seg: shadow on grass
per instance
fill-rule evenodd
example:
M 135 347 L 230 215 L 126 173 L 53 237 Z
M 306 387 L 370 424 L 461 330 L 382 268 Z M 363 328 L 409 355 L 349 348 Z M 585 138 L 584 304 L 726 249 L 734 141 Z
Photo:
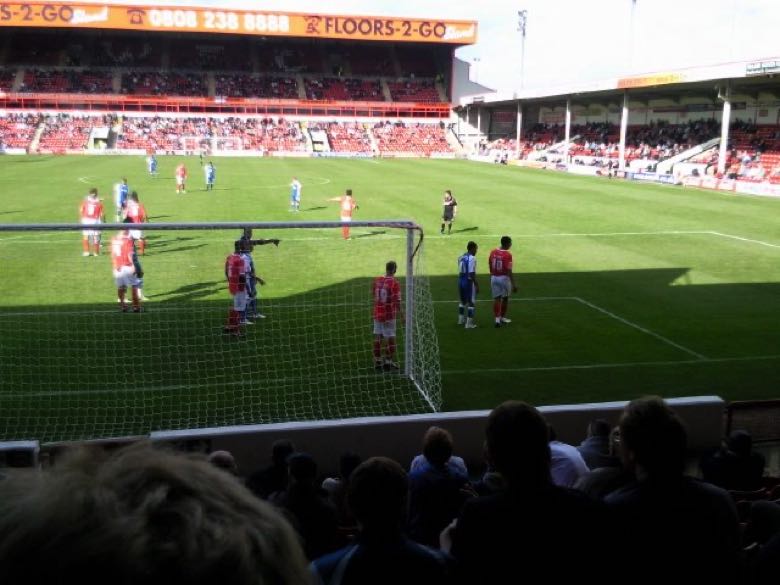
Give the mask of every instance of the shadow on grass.
M 375 230 L 370 232 L 356 235 L 351 237 L 355 238 L 354 239 L 370 237 L 380 235 L 386 234 L 386 230 Z
M 477 226 L 473 226 L 471 227 L 463 228 L 452 230 L 453 235 L 454 234 L 459 233 L 472 232 L 477 230 L 480 228 Z

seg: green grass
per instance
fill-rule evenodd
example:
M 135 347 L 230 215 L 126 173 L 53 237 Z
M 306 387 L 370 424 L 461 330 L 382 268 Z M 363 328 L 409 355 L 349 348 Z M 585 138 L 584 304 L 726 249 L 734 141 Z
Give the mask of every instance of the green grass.
M 154 221 L 289 221 L 287 184 L 295 174 L 304 184 L 301 220 L 337 220 L 337 207 L 324 201 L 351 186 L 361 207 L 355 219 L 413 219 L 425 228 L 425 264 L 433 295 L 440 352 L 444 410 L 489 408 L 510 397 L 544 405 L 626 399 L 648 393 L 671 397 L 714 393 L 728 399 L 777 398 L 780 369 L 780 200 L 630 183 L 456 161 L 417 160 L 217 159 L 217 191 L 205 193 L 197 159 L 186 160 L 192 178 L 188 195 L 176 197 L 172 177 L 178 158 L 160 157 L 160 178 L 147 177 L 142 157 L 0 157 L 0 223 L 76 222 L 79 202 L 89 186 L 97 186 L 112 213 L 111 185 L 123 175 L 138 192 Z M 152 429 L 423 411 L 428 407 L 404 377 L 374 373 L 370 365 L 369 278 L 380 274 L 388 257 L 403 258 L 404 240 L 380 229 L 356 229 L 354 241 L 342 242 L 337 230 L 274 231 L 282 246 L 257 248 L 254 257 L 268 285 L 262 290 L 269 319 L 249 330 L 245 341 L 231 342 L 219 334 L 228 303 L 221 268 L 236 233 L 160 232 L 152 234 L 145 263 L 148 312 L 141 315 L 118 315 L 108 258 L 81 258 L 79 237 L 76 233 L 0 234 L 0 437 L 50 440 L 147 432 Z M 519 291 L 510 304 L 511 326 L 493 329 L 486 256 L 504 233 L 512 236 Z M 483 289 L 477 311 L 478 330 L 466 331 L 456 326 L 455 260 L 471 238 L 479 243 L 478 267 Z M 451 188 L 460 205 L 454 234 L 438 235 L 441 192 Z

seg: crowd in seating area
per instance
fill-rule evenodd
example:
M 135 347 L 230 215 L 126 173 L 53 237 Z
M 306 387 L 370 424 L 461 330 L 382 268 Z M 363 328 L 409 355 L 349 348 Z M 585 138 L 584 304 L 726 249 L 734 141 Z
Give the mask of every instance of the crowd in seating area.
M 214 120 L 213 125 L 217 139 L 217 148 L 221 148 L 220 139 L 239 137 L 241 141 L 241 149 L 246 150 L 261 150 L 267 152 L 281 151 L 290 152 L 302 152 L 306 150 L 307 144 L 299 123 L 281 118 L 275 120 L 271 118 L 248 118 L 228 118 L 223 120 Z
M 216 74 L 215 79 L 215 95 L 228 97 L 290 99 L 298 99 L 298 94 L 297 82 L 294 78 L 281 76 L 258 76 L 247 74 Z
M 0 68 L 0 91 L 10 91 L 13 85 L 16 75 L 15 70 Z
M 430 124 L 394 122 L 387 121 L 374 124 L 372 129 L 380 152 L 409 152 L 421 156 L 428 156 L 435 153 L 449 153 L 453 151 L 446 138 L 443 124 Z
M 433 80 L 409 80 L 407 81 L 389 81 L 388 85 L 392 99 L 392 101 L 403 102 L 410 102 L 431 103 L 440 102 L 441 98 Z
M 90 93 L 113 93 L 113 76 L 110 72 L 104 71 L 72 70 L 50 70 L 26 69 L 22 85 L 19 90 L 20 92 L 65 93 L 77 92 Z
M 520 401 L 508 401 L 493 409 L 485 422 L 483 464 L 468 463 L 458 456 L 454 436 L 444 428 L 432 426 L 423 435 L 420 454 L 400 463 L 377 453 L 358 453 L 359 445 L 341 455 L 337 474 L 322 474 L 316 460 L 284 438 L 273 443 L 269 465 L 246 475 L 228 451 L 178 453 L 142 442 L 112 451 L 77 447 L 37 472 L 10 470 L 0 481 L 0 582 L 57 582 L 147 584 L 331 584 L 489 585 L 543 579 L 552 582 L 604 582 L 604 568 L 641 585 L 664 582 L 739 585 L 776 584 L 780 561 L 780 478 L 764 477 L 765 460 L 753 451 L 749 434 L 734 430 L 717 450 L 702 457 L 700 479 L 686 474 L 688 443 L 686 427 L 676 413 L 658 396 L 629 401 L 614 429 L 606 420 L 591 420 L 581 445 L 557 441 L 555 431 L 536 408 Z
M 326 131 L 332 152 L 361 152 L 368 153 L 372 152 L 371 142 L 365 124 L 358 122 L 337 122 L 323 123 L 317 122 L 308 125 L 308 128 L 314 130 L 318 129 Z
M 313 100 L 334 100 L 349 101 L 353 100 L 366 101 L 384 101 L 381 86 L 378 80 L 369 80 L 353 78 L 341 78 L 326 77 L 322 78 L 305 78 L 306 98 Z
M 151 151 L 195 150 L 197 145 L 184 144 L 185 138 L 206 139 L 212 137 L 211 120 L 206 118 L 133 117 L 125 117 L 122 121 L 122 127 L 117 139 L 117 148 L 124 149 L 140 149 Z
M 108 125 L 107 117 L 100 117 L 63 114 L 46 116 L 44 129 L 39 141 L 38 149 L 42 151 L 61 152 L 86 148 L 88 139 L 92 128 L 98 125 Z
M 28 149 L 32 139 L 41 121 L 41 114 L 36 114 L 7 113 L 0 117 L 0 150 L 5 148 Z
M 204 76 L 200 74 L 189 74 L 153 72 L 129 72 L 122 75 L 121 90 L 123 94 L 161 96 L 166 95 L 189 96 L 204 96 L 208 93 Z

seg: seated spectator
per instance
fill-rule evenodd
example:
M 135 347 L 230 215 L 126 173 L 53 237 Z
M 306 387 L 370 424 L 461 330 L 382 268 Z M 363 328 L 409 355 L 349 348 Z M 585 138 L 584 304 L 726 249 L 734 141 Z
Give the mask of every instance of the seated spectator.
M 573 487 L 595 499 L 601 500 L 609 494 L 633 481 L 633 474 L 624 468 L 617 457 L 620 450 L 620 431 L 618 426 L 611 430 L 609 440 L 609 455 L 615 457 L 618 461 L 618 465 L 610 467 L 598 467 L 581 476 L 575 483 Z
M 612 452 L 610 438 L 611 426 L 605 419 L 596 419 L 589 423 L 587 431 L 587 437 L 577 448 L 588 467 L 591 470 L 602 467 L 620 467 L 620 461 L 618 457 Z
M 704 480 L 729 490 L 750 491 L 760 489 L 762 485 L 761 480 L 764 472 L 765 460 L 763 454 L 752 452 L 752 437 L 745 430 L 734 430 L 718 451 L 702 460 L 701 469 Z
M 563 487 L 573 487 L 577 480 L 583 475 L 589 471 L 588 467 L 579 452 L 574 446 L 558 441 L 553 427 L 549 425 L 551 462 L 551 471 L 553 483 Z
M 497 493 L 506 489 L 507 485 L 504 478 L 494 467 L 488 456 L 487 449 L 487 445 L 483 442 L 483 453 L 486 464 L 486 469 L 481 478 L 473 484 L 474 491 L 480 496 L 491 495 Z
M 205 585 L 274 583 L 296 585 L 307 582 L 306 567 L 300 545 L 292 528 L 271 506 L 255 498 L 237 480 L 209 465 L 206 461 L 137 444 L 110 454 L 81 448 L 44 472 L 13 473 L 0 483 L 0 583 L 78 583 L 84 585 L 119 583 L 126 585 Z
M 407 476 L 399 464 L 387 458 L 374 457 L 359 465 L 352 474 L 347 497 L 349 507 L 357 520 L 360 532 L 355 543 L 314 561 L 311 566 L 316 582 L 322 584 L 362 585 L 366 584 L 379 585 L 431 585 L 449 583 L 451 574 L 451 561 L 446 554 L 411 541 L 403 534 L 408 488 Z
M 209 454 L 208 459 L 209 462 L 216 467 L 225 471 L 233 475 L 238 476 L 238 467 L 232 454 L 228 451 L 222 450 L 218 450 Z
M 593 560 L 602 556 L 611 543 L 607 541 L 608 523 L 604 507 L 581 493 L 554 485 L 551 479 L 548 425 L 536 408 L 521 402 L 509 401 L 495 408 L 488 417 L 486 433 L 488 455 L 495 468 L 507 480 L 508 488 L 494 495 L 472 499 L 466 502 L 458 520 L 442 533 L 441 542 L 443 550 L 450 550 L 459 564 L 464 583 L 472 585 L 519 582 L 538 574 L 551 583 L 582 582 Z
M 416 455 L 412 461 L 410 467 L 410 473 L 429 470 L 432 468 L 432 465 L 426 457 L 425 453 L 426 445 L 430 447 L 429 442 L 435 440 L 435 436 L 439 436 L 439 431 L 444 430 L 434 426 L 429 428 L 424 437 L 423 442 L 423 453 Z M 446 466 L 452 473 L 468 477 L 468 471 L 464 460 L 460 457 L 452 455 L 446 462 Z M 444 431 L 451 441 L 452 437 L 445 429 Z
M 287 458 L 295 451 L 292 441 L 282 439 L 274 442 L 272 446 L 272 464 L 268 467 L 249 476 L 247 483 L 247 487 L 260 498 L 268 498 L 271 493 L 284 491 L 288 483 L 288 475 Z
M 344 527 L 349 527 L 354 525 L 354 519 L 347 505 L 346 496 L 349 486 L 349 479 L 351 474 L 361 462 L 360 456 L 352 452 L 346 452 L 340 457 L 339 466 L 339 477 L 333 478 L 326 478 L 322 484 L 322 488 L 328 495 L 328 499 L 335 509 L 337 514 L 338 525 Z
M 468 494 L 463 491 L 468 484 L 468 477 L 458 470 L 454 471 L 447 465 L 452 455 L 453 443 L 451 434 L 444 429 L 437 427 L 430 427 L 424 436 L 423 454 L 427 465 L 409 474 L 409 536 L 418 542 L 435 547 L 438 543 L 439 534 L 457 515 Z
M 308 559 L 312 560 L 336 549 L 337 536 L 336 511 L 327 500 L 327 494 L 315 484 L 317 469 L 316 461 L 307 453 L 294 453 L 287 458 L 289 473 L 289 483 L 286 490 L 272 494 L 268 499 L 271 503 L 283 509 L 303 541 L 304 551 Z
M 676 582 L 730 584 L 737 582 L 739 539 L 737 514 L 734 503 L 726 491 L 701 481 L 683 475 L 686 454 L 687 436 L 685 428 L 675 413 L 660 398 L 650 397 L 632 401 L 626 407 L 620 422 L 622 461 L 635 475 L 635 481 L 607 496 L 605 502 L 616 512 L 622 526 L 614 538 L 627 567 L 643 567 L 635 582 L 659 583 L 673 575 Z

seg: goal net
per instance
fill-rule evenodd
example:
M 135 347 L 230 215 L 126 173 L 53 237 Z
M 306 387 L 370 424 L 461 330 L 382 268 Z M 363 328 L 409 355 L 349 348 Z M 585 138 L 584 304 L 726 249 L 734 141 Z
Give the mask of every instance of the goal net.
M 145 254 L 139 257 L 143 272 L 141 312 L 133 313 L 128 289 L 126 312 L 121 311 L 111 260 L 111 239 L 123 225 L 103 225 L 101 256 L 82 256 L 81 225 L 0 225 L 0 400 L 0 440 L 38 439 L 42 442 L 141 435 L 154 431 L 302 420 L 429 412 L 441 407 L 441 378 L 431 296 L 423 262 L 423 232 L 410 222 L 353 222 L 351 240 L 342 240 L 340 223 L 212 224 L 144 224 Z M 266 318 L 247 316 L 254 324 L 240 324 L 240 334 L 224 333 L 232 301 L 225 276 L 225 263 L 244 227 L 252 227 L 254 240 L 279 239 L 281 244 L 255 245 L 252 255 L 257 273 L 267 284 L 259 287 L 258 312 Z M 396 260 L 403 304 L 397 322 L 397 369 L 376 367 L 373 356 L 372 281 L 383 274 L 387 260 Z

